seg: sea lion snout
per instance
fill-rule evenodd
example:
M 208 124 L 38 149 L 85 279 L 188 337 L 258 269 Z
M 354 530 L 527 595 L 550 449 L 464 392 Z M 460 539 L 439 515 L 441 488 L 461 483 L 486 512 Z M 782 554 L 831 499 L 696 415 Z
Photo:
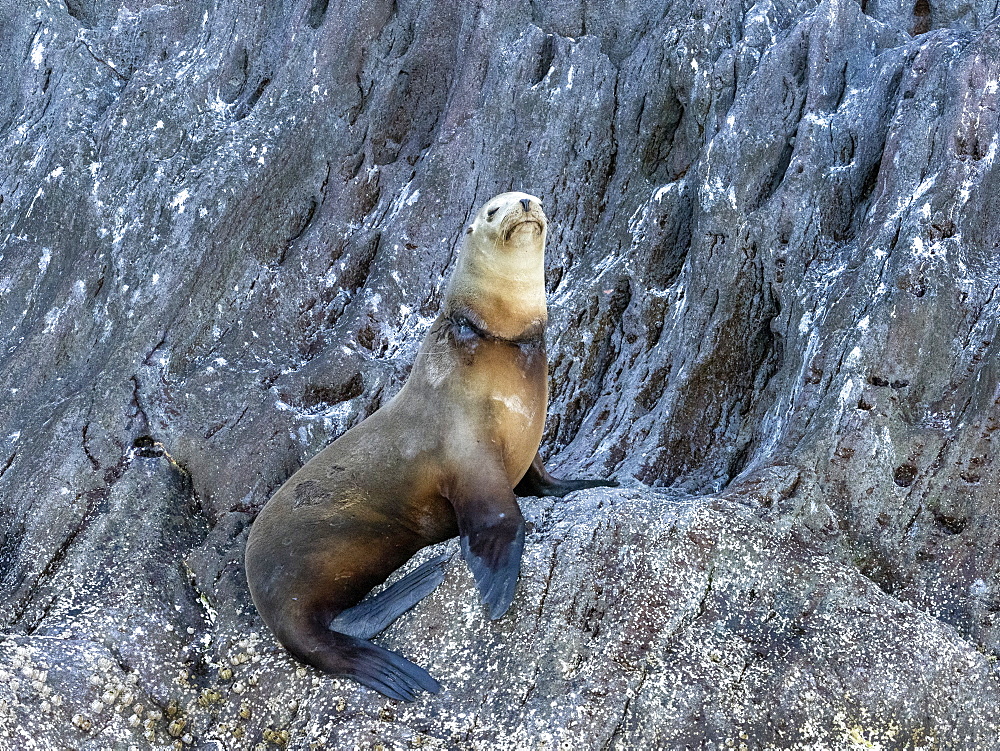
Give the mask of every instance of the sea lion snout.
M 511 226 L 527 220 L 535 221 L 542 230 L 546 227 L 547 220 L 542 209 L 542 203 L 540 199 L 530 194 L 519 192 L 510 192 L 496 196 L 486 203 L 479 211 L 470 228 L 471 230 L 479 229 L 486 232 L 498 232 L 503 236 L 508 234 Z
M 504 212 L 499 225 L 500 235 L 505 243 L 510 242 L 515 234 L 526 233 L 530 236 L 541 236 L 546 228 L 547 220 L 541 206 L 541 201 L 533 196 L 522 193 L 511 193 L 494 200 L 507 198 L 506 207 L 502 204 L 499 208 Z

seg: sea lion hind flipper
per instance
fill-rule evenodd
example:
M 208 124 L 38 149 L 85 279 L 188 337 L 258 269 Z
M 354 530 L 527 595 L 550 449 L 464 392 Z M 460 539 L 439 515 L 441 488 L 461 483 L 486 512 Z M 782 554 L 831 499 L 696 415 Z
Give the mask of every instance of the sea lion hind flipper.
M 473 575 L 484 603 L 488 606 L 491 620 L 499 619 L 509 608 L 512 603 L 520 570 L 520 563 L 524 542 L 524 520 L 513 496 L 508 489 L 509 501 L 501 506 L 505 511 L 497 511 L 497 506 L 490 504 L 454 504 L 459 528 L 462 553 Z
M 329 625 L 330 630 L 364 639 L 368 639 L 381 632 L 404 613 L 433 591 L 444 580 L 444 565 L 452 556 L 448 554 L 443 554 L 425 562 L 379 593 L 340 613 Z
M 600 487 L 618 487 L 619 483 L 613 480 L 597 479 L 568 479 L 558 478 L 550 474 L 545 468 L 540 455 L 537 454 L 523 477 L 514 488 L 514 495 L 521 497 L 529 496 L 536 497 L 562 497 L 573 491 L 587 488 Z
M 286 644 L 296 657 L 324 671 L 338 676 L 349 677 L 393 699 L 413 701 L 419 689 L 434 693 L 440 692 L 440 685 L 426 670 L 395 653 L 354 636 L 325 629 L 317 628 L 305 640 L 308 644 Z
M 346 637 L 356 640 L 355 650 L 351 657 L 351 671 L 341 673 L 389 697 L 413 702 L 417 690 L 421 689 L 431 693 L 439 693 L 441 686 L 426 670 L 397 654 L 372 643 L 352 637 Z

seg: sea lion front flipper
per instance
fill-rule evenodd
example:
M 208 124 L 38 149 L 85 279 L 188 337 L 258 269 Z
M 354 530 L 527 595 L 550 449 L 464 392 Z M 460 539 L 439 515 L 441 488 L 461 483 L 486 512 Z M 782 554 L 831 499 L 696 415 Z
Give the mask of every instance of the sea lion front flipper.
M 461 535 L 461 545 L 464 556 L 473 574 L 483 601 L 489 607 L 491 620 L 496 620 L 504 615 L 512 603 L 520 569 L 520 562 L 524 540 L 524 525 L 522 519 L 518 525 L 502 525 L 472 530 Z
M 446 553 L 425 562 L 381 592 L 342 612 L 330 624 L 331 630 L 364 639 L 368 639 L 384 630 L 394 621 L 435 589 L 444 580 L 444 565 L 452 557 Z
M 472 572 L 483 601 L 488 606 L 491 620 L 499 619 L 508 609 L 512 602 L 520 569 L 520 562 L 524 541 L 524 520 L 513 494 L 499 472 L 493 482 L 480 477 L 465 483 L 448 497 L 456 513 L 463 556 Z
M 557 478 L 550 474 L 545 468 L 540 455 L 536 453 L 535 457 L 526 473 L 514 488 L 514 495 L 521 497 L 529 496 L 536 497 L 561 497 L 573 491 L 587 488 L 600 487 L 618 487 L 619 483 L 613 480 L 591 479 L 577 479 L 573 480 Z

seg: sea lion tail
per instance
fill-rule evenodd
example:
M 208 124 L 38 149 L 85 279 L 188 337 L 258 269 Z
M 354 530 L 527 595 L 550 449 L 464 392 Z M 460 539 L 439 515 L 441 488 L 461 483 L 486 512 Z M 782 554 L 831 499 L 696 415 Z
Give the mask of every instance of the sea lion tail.
M 303 661 L 333 675 L 349 677 L 390 698 L 405 701 L 414 701 L 418 690 L 438 693 L 441 687 L 437 681 L 424 669 L 395 653 L 352 635 L 330 630 L 317 620 L 311 618 L 309 627 L 299 631 L 290 638 L 281 640 L 291 653 Z

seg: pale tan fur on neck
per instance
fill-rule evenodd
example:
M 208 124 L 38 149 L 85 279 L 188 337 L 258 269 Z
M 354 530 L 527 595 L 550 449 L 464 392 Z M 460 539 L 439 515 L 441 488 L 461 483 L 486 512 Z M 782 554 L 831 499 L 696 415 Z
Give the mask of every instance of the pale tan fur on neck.
M 499 337 L 514 339 L 529 330 L 543 325 L 547 319 L 544 276 L 544 248 L 545 238 L 544 215 L 538 207 L 541 226 L 530 221 L 517 227 L 505 242 L 504 237 L 523 217 L 517 197 L 527 194 L 511 193 L 509 199 L 499 207 L 493 225 L 487 226 L 484 213 L 493 201 L 479 213 L 466 240 L 448 288 L 445 305 L 448 310 L 467 307 L 477 314 L 490 333 Z

